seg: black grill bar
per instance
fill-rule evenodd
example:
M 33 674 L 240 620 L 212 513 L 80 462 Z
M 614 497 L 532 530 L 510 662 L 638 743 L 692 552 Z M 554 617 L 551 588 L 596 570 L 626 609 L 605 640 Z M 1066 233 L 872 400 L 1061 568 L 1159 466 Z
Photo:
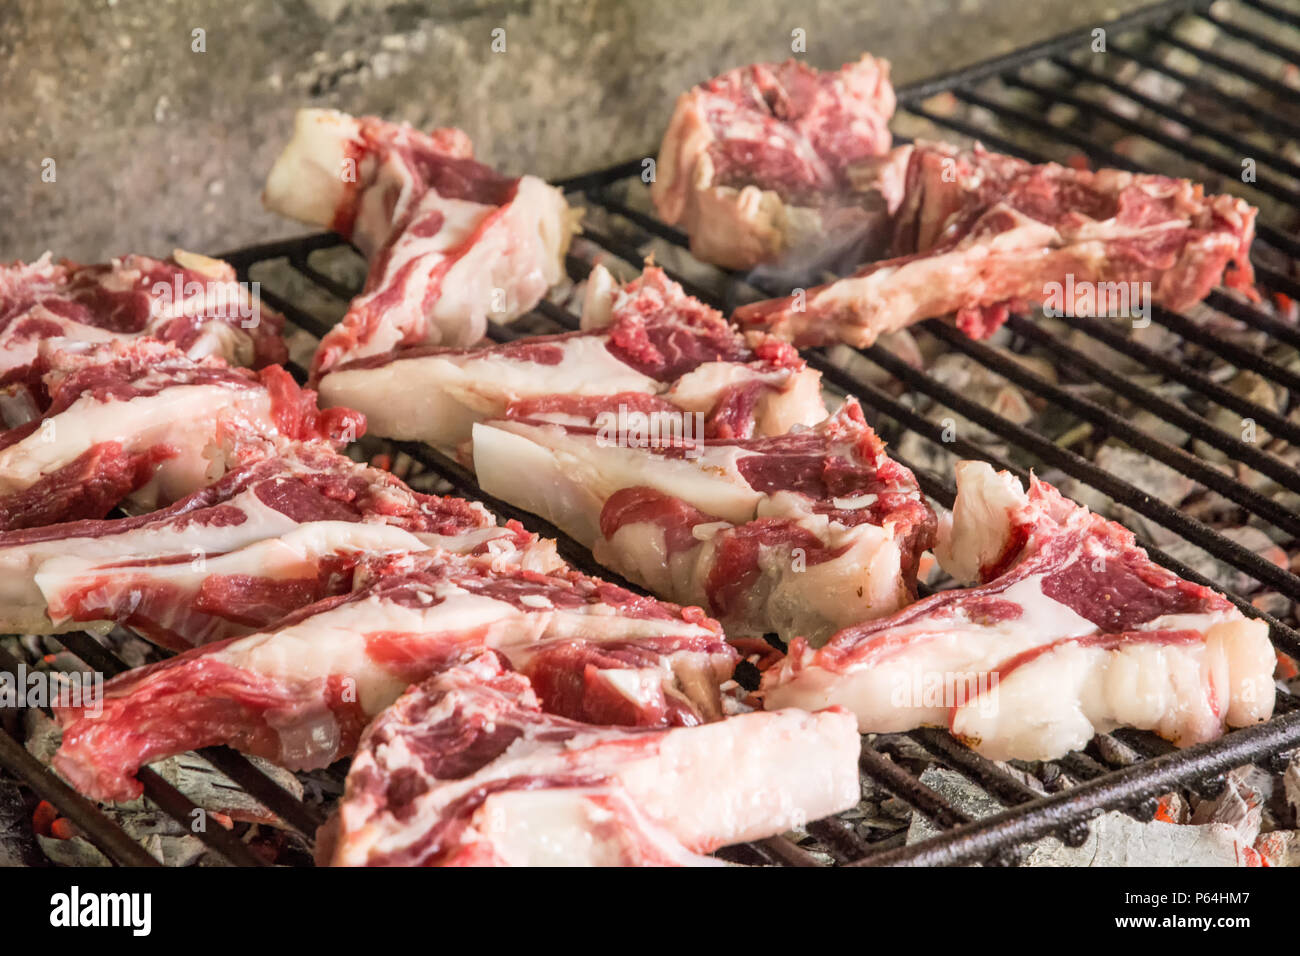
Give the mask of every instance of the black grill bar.
M 950 92 L 956 87 L 970 84 L 1012 69 L 1044 59 L 1061 52 L 1088 47 L 1093 37 L 1093 27 L 1085 27 L 980 63 L 950 71 L 931 79 L 908 85 L 897 90 L 897 101 L 910 110 L 914 105 L 937 94 Z M 1190 11 L 1209 7 L 1213 0 L 1162 0 L 1104 25 L 1110 34 L 1169 22 Z
M 1039 395 L 1072 412 L 1081 419 L 1102 427 L 1111 435 L 1177 470 L 1272 522 L 1275 526 L 1300 537 L 1300 517 L 1269 498 L 1218 471 L 1188 452 L 1152 436 L 1131 425 L 1120 416 L 1090 400 L 1070 393 L 984 344 L 971 340 L 958 330 L 941 322 L 933 322 L 926 325 L 927 331 L 943 341 L 951 348 L 971 356 L 1004 378 Z M 1278 471 L 1282 481 L 1290 484 L 1300 478 L 1294 470 L 1262 453 L 1257 453 L 1261 471 Z M 1236 441 L 1248 454 L 1251 446 Z
M 1006 846 L 1024 844 L 1052 834 L 1057 829 L 1087 817 L 1097 807 L 1113 808 L 1139 800 L 1152 799 L 1181 785 L 1187 780 L 1212 777 L 1253 761 L 1260 752 L 1281 752 L 1294 746 L 1300 735 L 1300 712 L 1294 712 L 1257 726 L 1235 731 L 1219 741 L 1197 745 L 1088 780 L 1071 789 L 1036 800 L 962 826 L 949 833 L 906 847 L 876 853 L 850 865 L 955 865 L 979 862 Z M 901 790 L 890 789 L 906 800 Z
M 1169 379 L 1185 385 L 1208 398 L 1216 404 L 1239 413 L 1245 418 L 1251 418 L 1272 434 L 1300 443 L 1300 426 L 1286 418 L 1235 393 L 1215 382 L 1203 373 L 1189 368 L 1141 343 L 1127 339 L 1104 320 L 1090 317 L 1068 316 L 1059 320 L 1137 361 Z
M 145 795 L 177 821 L 192 830 L 196 821 L 206 816 L 205 812 L 149 767 L 142 767 L 137 774 L 138 780 L 143 784 Z M 266 861 L 252 852 L 236 835 L 226 829 L 208 815 L 202 829 L 194 832 L 205 844 L 221 853 L 232 863 L 239 866 L 259 867 L 268 865 Z
M 1179 152 L 1239 184 L 1242 168 L 1239 161 L 1233 162 L 1225 157 L 1163 132 L 1150 123 L 1139 122 L 1095 101 L 1064 90 L 1026 79 L 1018 75 L 1003 76 L 1003 83 L 1035 94 L 1045 100 L 1063 103 L 1148 139 L 1174 152 Z M 1105 158 L 1108 165 L 1118 165 L 1119 155 L 1090 143 L 1087 137 L 1078 136 L 1064 129 L 1039 120 L 1031 114 L 1016 109 L 1013 113 L 1016 119 L 1041 130 L 1047 128 L 1063 138 L 1068 138 L 1086 151 Z M 1294 206 L 1300 206 L 1300 193 L 1261 174 L 1255 182 L 1249 184 L 1252 188 Z M 1007 107 L 986 99 L 981 105 L 990 110 L 1013 115 Z M 1222 132 L 1216 130 L 1207 134 L 1219 139 L 1226 139 Z M 1191 126 L 1187 119 L 1175 113 L 1174 120 Z M 1249 149 L 1243 156 L 1255 156 L 1258 150 Z
M 1278 756 L 1300 744 L 1300 700 L 1281 690 L 1274 720 L 1180 752 L 1145 732 L 1118 731 L 1112 736 L 1131 749 L 1114 760 L 1095 744 L 1046 765 L 1084 782 L 1064 790 L 1058 777 L 1043 776 L 1047 797 L 939 729 L 925 729 L 864 741 L 860 770 L 942 828 L 940 835 L 914 845 L 886 849 L 863 838 L 847 820 L 816 821 L 806 828 L 838 862 L 859 865 L 1015 863 L 1025 843 L 1052 834 L 1075 846 L 1087 839 L 1089 818 L 1115 808 L 1149 820 L 1156 796 L 1183 785 L 1211 793 L 1230 768 L 1262 760 L 1275 770 Z M 1244 151 L 1244 140 L 1069 59 L 1092 40 L 1086 29 L 898 91 L 904 110 L 1000 150 L 1040 163 L 1050 158 L 966 116 L 943 114 L 923 102 L 937 93 L 952 93 L 966 105 L 1123 168 L 1140 166 L 1073 129 L 1065 129 L 973 87 L 993 80 L 1138 133 L 1168 150 L 1227 172 L 1227 159 L 1172 136 L 1137 125 L 1103 104 L 1022 76 L 1020 68 L 1049 62 L 1075 79 L 1099 84 L 1187 130 Z M 927 396 L 1040 461 L 1059 468 L 1283 594 L 1300 597 L 1299 579 L 1057 444 L 978 405 L 876 345 L 858 352 L 912 393 Z M 1164 65 L 1150 43 L 1184 51 L 1271 94 L 1293 97 L 1295 91 L 1259 71 L 1184 41 L 1170 31 L 1182 13 L 1200 14 L 1225 33 L 1293 62 L 1298 53 L 1222 16 L 1207 0 L 1169 0 L 1107 25 L 1109 52 L 1253 117 L 1263 129 L 1295 136 L 1300 125 L 1242 98 L 1225 94 L 1211 80 Z M 1094 401 L 1082 398 L 934 320 L 921 328 L 1006 380 L 1183 473 L 1288 533 L 1300 531 L 1300 520 L 1276 502 L 1207 466 L 1183 449 L 1155 438 Z M 1075 378 L 1097 383 L 1290 489 L 1300 486 L 1295 467 L 1111 370 L 1028 318 L 1016 316 L 1008 324 L 1015 336 L 1055 356 Z M 645 160 L 637 158 L 557 184 L 643 231 L 635 240 L 622 229 L 588 228 L 585 238 L 639 267 L 645 243 L 658 239 L 685 248 L 687 237 L 620 199 L 623 190 L 640 182 Z M 1181 364 L 1127 339 L 1117 327 L 1099 320 L 1064 317 L 1067 325 L 1214 403 L 1254 420 L 1272 435 L 1300 444 L 1300 426 Z M 57 779 L 6 733 L 0 733 L 0 763 L 50 801 L 117 863 L 157 863 L 106 816 Z M 980 458 L 1027 480 L 1027 469 L 961 437 L 945 443 L 943 429 L 889 391 L 847 371 L 819 350 L 804 355 L 830 386 L 858 397 L 876 413 L 956 456 Z M 555 540 L 562 556 L 580 570 L 645 593 L 595 564 L 590 552 L 552 526 L 482 492 L 471 472 L 441 452 L 407 441 L 388 445 L 499 515 Z M 343 301 L 357 292 L 313 264 L 312 253 L 347 244 L 325 233 L 237 250 L 224 256 L 247 282 L 253 269 L 280 259 L 327 296 Z M 996 815 L 974 821 L 904 768 L 903 735 L 1007 807 Z M 209 747 L 201 754 L 286 822 L 310 836 L 320 817 L 237 752 Z M 1300 375 L 1225 341 L 1183 317 L 1160 309 L 1152 318 L 1178 336 L 1291 389 L 1300 384 Z M 1206 302 L 1212 309 L 1292 345 L 1300 345 L 1300 329 L 1218 291 Z M 799 866 L 819 866 L 819 859 L 783 836 L 728 850 L 729 859 Z M 740 276 L 722 274 L 723 294 L 669 271 L 691 294 L 723 310 L 763 292 Z M 70 652 L 109 676 L 124 664 L 90 634 L 58 635 Z M 195 805 L 147 768 L 140 776 L 151 798 L 186 825 Z M 278 292 L 263 288 L 262 296 L 294 325 L 319 338 L 332 325 Z M 1230 592 L 1228 596 L 1244 613 L 1265 620 L 1278 648 L 1300 656 L 1300 633 Z M 211 825 L 200 837 L 233 862 L 254 865 L 263 862 L 233 834 Z M 1300 282 L 1256 256 L 1257 277 L 1268 288 L 1300 299 Z M 913 468 L 926 494 L 949 506 L 955 491 L 948 477 Z M 577 317 L 556 303 L 542 302 L 532 316 L 565 330 L 579 327 Z M 1300 241 L 1277 228 L 1261 224 L 1259 237 L 1284 252 L 1300 256 Z M 1300 172 L 1300 164 L 1259 147 L 1245 153 L 1284 174 Z M 1300 24 L 1300 16 L 1268 0 L 1245 0 L 1251 8 L 1288 24 Z M 1269 177 L 1255 189 L 1300 207 L 1300 192 Z M 1148 543 L 1152 558 L 1190 581 L 1212 583 Z M 590 267 L 585 257 L 570 255 L 570 275 L 581 280 Z M 523 333 L 494 325 L 491 337 L 507 342 Z
M 1140 92 L 1104 73 L 1078 64 L 1063 56 L 1052 58 L 1052 63 L 1079 79 L 1100 84 L 1148 110 L 1173 121 L 1192 131 L 1219 141 L 1233 148 L 1240 156 L 1261 159 L 1266 163 L 1295 177 L 1300 177 L 1300 164 L 1269 150 L 1248 142 L 1232 133 L 1184 111 Z M 1232 174 L 1235 178 L 1241 172 L 1239 167 L 1234 169 Z M 1049 90 L 1047 96 L 1055 99 L 1055 94 Z M 1143 136 L 1149 127 L 1143 127 Z M 1032 85 L 1041 89 L 1041 84 Z
M 1283 8 L 1270 0 L 1245 0 L 1245 4 L 1280 21 L 1296 27 L 1300 27 L 1300 13 Z
M 1224 106 L 1229 106 L 1243 116 L 1247 116 L 1263 130 L 1283 136 L 1300 136 L 1300 125 L 1275 114 L 1246 99 L 1227 93 L 1203 77 L 1188 73 L 1160 62 L 1147 52 L 1122 45 L 1108 44 L 1108 54 L 1125 58 L 1147 69 L 1162 73 L 1181 84 L 1184 88 L 1215 99 Z
M 971 824 L 971 818 L 951 805 L 945 798 L 906 771 L 870 743 L 864 741 L 859 760 L 859 768 L 866 774 L 906 801 L 939 826 L 948 829 Z
M 1269 37 L 1218 15 L 1212 7 L 1201 15 L 1223 32 L 1238 39 L 1243 40 L 1293 65 L 1300 65 L 1300 50 L 1278 43 Z
M 1300 349 L 1300 329 L 1280 320 L 1217 290 L 1213 290 L 1206 298 L 1206 303 L 1218 312 L 1236 319 L 1258 330 L 1266 332 L 1279 341 Z M 1260 267 L 1255 267 L 1265 285 L 1276 289 L 1275 280 L 1283 278 L 1280 274 L 1270 277 L 1263 274 Z
M 78 793 L 45 767 L 5 730 L 0 729 L 0 766 L 28 785 L 38 796 L 54 805 L 62 815 L 71 820 L 85 837 L 117 864 L 135 866 L 159 866 L 159 862 L 96 806 Z M 15 667 L 16 663 L 5 662 L 5 668 Z
M 1156 30 L 1153 36 L 1163 43 L 1190 54 L 1230 76 L 1235 76 L 1246 80 L 1264 90 L 1283 99 L 1294 96 L 1295 90 L 1252 67 L 1189 42 L 1175 35 L 1167 29 Z
M 1293 491 L 1300 491 L 1300 472 L 1276 457 L 1213 426 L 1203 418 L 1116 373 L 1079 351 L 1060 342 L 1032 321 L 1020 316 L 1011 316 L 1007 327 L 1028 341 L 1057 352 L 1070 367 L 1081 370 L 1088 376 L 1147 409 L 1153 411 L 1191 436 L 1233 456 Z M 1291 521 L 1296 520 L 1296 516 L 1282 509 Z M 1144 442 L 1149 437 L 1144 433 L 1138 432 Z M 1273 507 L 1272 499 L 1264 499 Z

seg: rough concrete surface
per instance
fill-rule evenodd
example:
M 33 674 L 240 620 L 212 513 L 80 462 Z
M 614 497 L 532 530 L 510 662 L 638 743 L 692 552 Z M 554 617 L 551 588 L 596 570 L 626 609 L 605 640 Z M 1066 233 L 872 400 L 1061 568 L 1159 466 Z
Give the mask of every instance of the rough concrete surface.
M 213 253 L 304 231 L 260 209 L 261 182 L 289 131 L 295 108 L 312 104 L 431 125 L 460 125 L 474 138 L 479 156 L 506 170 L 558 176 L 653 152 L 678 92 L 709 75 L 746 62 L 790 56 L 792 30 L 806 30 L 807 60 L 819 66 L 835 66 L 866 49 L 893 60 L 897 83 L 919 80 L 1071 29 L 1096 24 L 1144 4 L 1139 0 L 807 0 L 795 3 L 680 0 L 462 0 L 444 3 L 389 0 L 287 0 L 279 3 L 200 0 L 0 0 L 0 260 L 34 257 L 46 250 L 88 261 L 128 251 L 166 253 L 176 245 Z M 505 51 L 493 52 L 494 30 L 504 30 Z

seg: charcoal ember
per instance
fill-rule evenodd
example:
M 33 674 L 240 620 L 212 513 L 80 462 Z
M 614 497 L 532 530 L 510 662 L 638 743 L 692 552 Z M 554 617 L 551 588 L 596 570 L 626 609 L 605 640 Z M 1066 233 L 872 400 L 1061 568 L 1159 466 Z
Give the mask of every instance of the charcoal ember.
M 1159 548 L 1165 548 L 1183 540 L 1176 532 L 1123 504 L 1116 504 L 1110 510 L 1109 517 L 1119 522 L 1134 531 L 1143 542 L 1149 543 Z
M 1158 71 L 1143 69 L 1140 65 L 1131 62 L 1124 65 L 1133 72 L 1130 84 L 1133 89 L 1156 101 L 1168 103 L 1176 102 L 1183 90 L 1182 85 L 1172 77 Z M 1117 101 L 1123 101 L 1124 97 L 1113 94 Z
M 18 784 L 8 778 L 0 777 L 0 868 L 39 865 L 42 861 L 42 854 L 32 828 L 30 808 Z
M 1291 616 L 1294 603 L 1286 596 L 1273 591 L 1264 591 L 1251 597 L 1251 604 L 1259 610 L 1280 619 L 1285 619 Z
M 926 769 L 920 776 L 920 782 L 931 788 L 956 809 L 975 819 L 1002 811 L 1005 807 L 982 788 L 958 772 L 936 766 Z M 922 814 L 915 813 L 905 839 L 908 845 L 936 836 L 943 831 Z
M 916 432 L 907 430 L 893 446 L 898 458 L 902 459 L 911 467 L 940 475 L 950 475 L 959 457 L 945 445 L 931 441 Z
M 827 349 L 826 356 L 829 363 L 858 379 L 881 388 L 887 388 L 895 383 L 893 375 L 867 358 L 855 349 L 845 344 L 834 344 Z M 908 330 L 904 329 L 883 335 L 876 342 L 877 346 L 899 358 L 914 368 L 925 368 L 926 361 L 915 339 Z
M 1282 783 L 1285 799 L 1291 810 L 1294 817 L 1300 820 L 1300 751 L 1291 757 L 1283 774 Z
M 911 805 L 900 798 L 894 797 L 889 797 L 879 803 L 880 812 L 884 818 L 906 823 L 913 818 L 913 811 Z
M 1111 811 L 1092 820 L 1087 840 L 1080 847 L 1068 847 L 1051 837 L 1035 844 L 1022 864 L 1026 866 L 1084 866 L 1089 867 L 1122 866 L 1160 867 L 1217 866 L 1230 867 L 1256 864 L 1258 858 L 1250 845 L 1242 843 L 1233 827 L 1220 823 L 1201 825 L 1178 825 L 1157 820 L 1147 823 L 1137 821 L 1127 814 Z
M 1112 516 L 1114 509 L 1111 499 L 1090 485 L 1062 473 L 1049 470 L 1042 474 L 1042 478 L 1056 487 L 1064 496 L 1085 506 L 1094 512 L 1108 517 Z
M 871 799 L 864 799 L 854 807 L 840 814 L 839 817 L 855 829 L 859 836 L 868 841 L 874 843 L 891 835 L 905 831 L 910 821 L 910 812 L 896 815 L 886 813 L 882 809 L 881 800 Z
M 1149 370 L 1135 356 L 1114 349 L 1081 330 L 1072 330 L 1067 337 L 1067 344 L 1094 361 L 1117 373 L 1129 375 L 1145 373 Z M 1143 328 L 1134 328 L 1129 324 L 1126 335 L 1130 341 L 1165 355 L 1177 353 L 1180 341 L 1176 335 L 1167 329 L 1153 322 Z M 1108 320 L 1116 331 L 1125 331 L 1123 325 L 1117 320 Z
M 1221 794 L 1213 800 L 1203 800 L 1197 806 L 1191 820 L 1192 825 L 1222 824 L 1232 828 L 1240 842 L 1247 845 L 1253 845 L 1260 832 L 1264 799 L 1261 793 L 1248 785 L 1242 777 L 1234 773 L 1227 776 L 1225 786 Z
M 25 747 L 31 755 L 48 765 L 59 745 L 61 737 L 61 732 L 58 723 L 42 711 L 35 708 L 28 708 L 24 713 Z
M 1276 388 L 1260 375 L 1252 371 L 1240 371 L 1227 384 L 1228 390 L 1245 399 L 1275 413 L 1280 411 L 1285 400 L 1285 389 Z M 1258 422 L 1249 427 L 1243 415 L 1231 409 L 1215 406 L 1209 416 L 1210 424 L 1235 437 L 1247 437 L 1250 441 L 1264 444 L 1270 440 L 1267 432 Z M 1227 454 L 1197 439 L 1193 446 L 1198 455 L 1208 460 L 1221 462 L 1230 459 Z
M 194 864 L 208 851 L 201 838 L 189 828 L 162 811 L 143 801 L 137 801 L 135 806 L 122 805 L 106 808 L 106 812 L 118 823 L 121 828 L 157 860 L 169 866 L 185 866 Z M 221 826 L 219 822 L 209 818 L 203 820 L 202 826 Z
M 1221 529 L 1220 533 L 1247 550 L 1252 552 L 1283 569 L 1289 568 L 1290 559 L 1285 550 L 1273 542 L 1269 535 L 1259 528 L 1247 525 L 1240 527 Z M 1243 572 L 1237 572 L 1229 590 L 1247 594 L 1258 586 L 1255 578 Z
M 1173 824 L 1186 824 L 1190 822 L 1192 811 L 1189 801 L 1182 793 L 1172 792 L 1160 796 L 1157 800 L 1157 806 L 1156 819 Z
M 204 758 L 188 752 L 159 762 L 152 766 L 161 776 L 187 796 L 199 807 L 226 815 L 233 820 L 284 826 L 280 819 Z M 294 774 L 259 758 L 250 756 L 246 758 L 264 774 L 299 801 L 303 799 L 304 787 Z
M 122 660 L 126 666 L 132 668 L 141 666 L 159 659 L 156 648 L 124 627 L 113 627 L 106 633 L 98 636 L 98 640 L 112 653 Z
M 1175 469 L 1127 446 L 1109 442 L 1097 450 L 1094 460 L 1097 466 L 1135 486 L 1144 493 L 1171 506 L 1177 506 L 1189 496 L 1197 487 L 1194 481 Z
M 1035 412 L 1029 400 L 1020 388 L 1004 379 L 969 356 L 961 353 L 946 353 L 936 359 L 928 370 L 934 378 L 965 398 L 1014 423 L 1024 425 L 1033 420 Z M 939 422 L 951 418 L 956 424 L 957 433 L 960 437 L 982 443 L 998 441 L 997 437 L 942 405 L 936 405 L 927 416 L 933 421 Z M 1025 359 L 1013 353 L 1004 351 L 1002 356 L 1016 360 Z M 1030 371 L 1041 372 L 1041 366 L 1034 366 Z
M 1262 834 L 1256 842 L 1255 849 L 1269 867 L 1293 867 L 1300 866 L 1300 830 L 1278 830 Z
M 1126 417 L 1133 426 L 1146 434 L 1177 447 L 1183 446 L 1187 438 L 1187 433 L 1160 415 L 1146 409 L 1136 408 L 1126 403 L 1125 407 Z
M 218 856 L 209 850 L 199 837 L 187 834 L 179 836 L 155 834 L 141 842 L 146 851 L 165 866 L 178 867 L 195 865 L 206 858 Z
M 1261 833 L 1277 829 L 1288 829 L 1294 825 L 1294 816 L 1287 803 L 1284 791 L 1282 774 L 1276 770 L 1280 764 L 1275 757 L 1270 770 L 1263 765 L 1251 764 L 1238 768 L 1229 775 L 1239 780 L 1245 787 L 1258 793 L 1261 797 L 1262 811 Z
M 1135 749 L 1111 734 L 1098 734 L 1095 739 L 1095 743 L 1103 760 L 1113 765 L 1127 766 L 1140 761 L 1143 757 Z
M 1024 770 L 1010 762 L 996 761 L 996 766 L 1004 773 L 1016 780 L 1024 786 L 1041 795 L 1046 795 L 1051 792 L 1046 785 L 1044 779 L 1041 779 L 1040 774 L 1045 774 L 1047 765 L 1040 765 L 1041 769 L 1037 773 Z
M 75 837 L 68 839 L 60 839 L 38 835 L 40 848 L 50 862 L 60 866 L 73 867 L 111 867 L 113 862 L 97 848 L 83 837 Z
M 1185 540 L 1179 540 L 1162 547 L 1163 551 L 1171 557 L 1185 564 L 1194 571 L 1209 579 L 1213 586 L 1221 590 L 1236 592 L 1242 590 L 1238 585 L 1244 581 L 1249 584 L 1254 584 L 1253 579 L 1245 579 L 1244 574 L 1233 566 L 1217 559 L 1203 551 L 1200 547 Z
M 126 831 L 138 840 L 146 851 L 163 865 L 175 867 L 194 865 L 210 853 L 199 838 L 188 834 L 172 835 L 153 833 L 141 836 L 135 833 L 129 816 L 123 816 L 117 820 Z M 38 836 L 41 849 L 49 860 L 58 866 L 77 867 L 105 867 L 113 865 L 108 857 L 83 837 L 77 836 L 66 839 Z

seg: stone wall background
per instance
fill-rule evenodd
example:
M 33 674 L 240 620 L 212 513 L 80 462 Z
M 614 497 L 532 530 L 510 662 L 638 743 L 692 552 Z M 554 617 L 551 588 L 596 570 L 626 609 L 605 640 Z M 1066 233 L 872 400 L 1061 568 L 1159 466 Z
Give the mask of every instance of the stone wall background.
M 808 60 L 817 66 L 835 66 L 865 50 L 890 58 L 899 85 L 927 77 L 1143 6 L 1145 0 L 803 0 L 793 3 L 692 0 L 461 0 L 442 3 L 405 0 L 286 0 L 278 3 L 199 0 L 0 0 L 0 262 L 44 252 L 90 261 L 131 250 L 164 255 L 177 245 L 210 253 L 303 232 L 304 228 L 264 213 L 258 201 L 263 178 L 287 136 L 297 107 L 316 104 L 424 125 L 459 125 L 473 136 L 479 157 L 505 170 L 560 177 L 635 156 L 652 155 L 679 91 L 735 64 L 789 56 L 792 29 L 806 30 Z M 505 29 L 506 52 L 492 52 L 492 30 Z M 41 181 L 42 160 L 55 160 L 55 183 Z M 203 29 L 205 52 L 193 51 L 195 29 Z

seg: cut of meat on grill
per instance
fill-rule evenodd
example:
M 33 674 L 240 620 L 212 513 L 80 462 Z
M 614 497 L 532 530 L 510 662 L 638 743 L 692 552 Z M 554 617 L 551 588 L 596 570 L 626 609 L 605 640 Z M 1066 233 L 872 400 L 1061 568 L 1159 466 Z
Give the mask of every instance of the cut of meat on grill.
M 399 346 L 436 345 L 467 347 L 483 338 L 487 321 L 506 322 L 530 310 L 563 274 L 563 261 L 575 223 L 561 192 L 532 176 L 511 179 L 474 160 L 468 138 L 457 129 L 439 129 L 430 134 L 370 117 L 358 119 L 330 110 L 308 109 L 298 113 L 293 137 L 269 174 L 263 201 L 270 210 L 335 231 L 354 242 L 371 263 L 366 285 L 340 324 L 324 337 L 313 364 L 316 376 L 345 360 L 386 353 Z
M 659 153 L 651 197 L 662 220 L 682 227 L 690 235 L 692 252 L 700 259 L 730 268 L 747 269 L 809 243 L 824 244 L 828 235 L 858 232 L 868 222 L 859 198 L 852 193 L 849 170 L 854 162 L 887 153 L 892 140 L 887 125 L 896 105 L 887 62 L 866 55 L 836 71 L 819 71 L 793 59 L 780 64 L 759 64 L 730 71 L 688 91 L 679 98 Z
M 323 404 L 342 405 L 363 411 L 371 433 L 452 448 L 469 439 L 474 422 L 509 415 L 592 423 L 600 416 L 664 414 L 690 427 L 695 437 L 746 437 L 784 433 L 797 425 L 812 425 L 825 418 L 818 371 L 810 370 L 790 345 L 764 333 L 738 334 L 718 312 L 689 296 L 659 268 L 647 267 L 641 276 L 620 289 L 603 267 L 595 267 L 583 316 L 585 331 L 528 338 L 475 350 L 424 346 L 347 362 L 323 377 L 319 385 Z
M 439 674 L 407 692 L 368 729 L 350 771 L 328 858 L 336 865 L 700 865 L 711 861 L 699 856 L 727 844 L 766 837 L 855 805 L 859 798 L 859 741 L 852 716 L 844 711 L 751 713 L 700 726 L 664 729 L 632 729 L 580 723 L 547 714 L 525 676 L 508 669 L 495 654 L 484 654 Z
M 101 265 L 81 265 L 66 261 L 54 262 L 48 254 L 34 263 L 0 266 L 0 385 L 13 393 L 4 400 L 5 418 L 25 387 L 38 384 L 40 371 L 37 362 L 40 343 L 50 339 L 91 342 L 146 336 L 173 343 L 193 359 L 216 355 L 232 364 L 257 368 L 286 361 L 282 316 L 251 296 L 236 280 L 235 270 L 223 261 L 178 250 L 169 261 L 131 254 Z
M 788 639 L 800 634 L 822 639 L 848 624 L 889 614 L 914 599 L 918 556 L 933 543 L 934 518 L 910 471 L 891 460 L 852 399 L 822 425 L 783 436 L 744 440 L 652 441 L 613 431 L 534 420 L 498 420 L 474 426 L 473 456 L 481 487 L 487 492 L 544 517 L 594 550 L 599 561 L 669 600 L 699 605 L 721 620 L 731 636 L 777 633 Z
M 431 547 L 468 554 L 493 555 L 544 572 L 561 566 L 552 542 L 538 539 L 514 523 L 501 527 L 479 503 L 416 493 L 387 472 L 360 464 L 321 445 L 292 444 L 273 457 L 241 468 L 161 511 L 116 520 L 82 521 L 0 533 L 0 629 L 8 633 L 53 633 L 104 620 L 127 625 L 165 647 L 180 650 L 257 630 L 308 604 L 350 590 L 356 560 L 371 552 L 419 551 Z
M 86 794 L 101 799 L 129 799 L 141 793 L 134 774 L 142 764 L 199 747 L 224 743 L 294 770 L 321 767 L 352 752 L 366 723 L 395 700 L 409 686 L 469 652 L 496 648 L 524 671 L 550 675 L 543 701 L 579 721 L 623 712 L 636 725 L 690 725 L 721 716 L 720 685 L 729 678 L 739 655 L 723 639 L 720 627 L 696 609 L 670 606 L 571 571 L 542 574 L 489 559 L 425 552 L 363 561 L 355 572 L 356 590 L 291 613 L 270 630 L 194 649 L 163 662 L 123 674 L 105 684 L 101 708 L 65 708 L 59 715 L 65 729 L 55 767 Z M 566 649 L 576 656 L 588 646 L 605 653 L 588 652 L 580 681 L 554 678 L 556 656 Z
M 258 372 L 235 368 L 214 357 L 193 361 L 169 343 L 138 340 L 79 346 L 44 344 L 40 360 L 48 370 L 41 379 L 51 401 L 42 418 L 0 433 L 0 528 L 10 530 L 79 519 L 101 518 L 118 503 L 137 513 L 174 502 L 220 478 L 228 469 L 268 455 L 280 438 L 344 443 L 364 432 L 364 418 L 349 409 L 316 410 L 315 393 L 301 389 L 281 366 L 269 366 Z
M 1114 170 L 1081 171 L 1054 164 L 1036 165 L 976 148 L 969 152 L 933 142 L 895 149 L 887 159 L 857 167 L 863 192 L 875 191 L 893 212 L 891 258 L 871 263 L 849 277 L 792 296 L 743 306 L 733 316 L 742 326 L 765 328 L 802 346 L 837 340 L 868 347 L 881 335 L 925 319 L 954 314 L 958 326 L 973 337 L 987 337 L 1005 321 L 1009 308 L 1039 302 L 1066 315 L 1139 315 L 1153 303 L 1181 311 L 1202 300 L 1219 281 L 1254 296 L 1249 252 L 1257 209 L 1228 195 L 1205 195 L 1202 187 L 1186 180 Z
M 954 518 L 937 552 L 949 573 L 982 582 L 972 588 L 940 592 L 888 618 L 845 630 L 817 651 L 795 640 L 785 661 L 765 672 L 761 692 L 768 707 L 844 705 L 855 712 L 863 732 L 896 732 L 926 725 L 945 725 L 958 737 L 993 759 L 1051 759 L 1084 746 L 1094 734 L 1125 725 L 1153 731 L 1183 747 L 1216 738 L 1229 728 L 1265 721 L 1273 710 L 1275 657 L 1264 622 L 1246 619 L 1226 598 L 1155 565 L 1128 531 L 1063 498 L 1052 487 L 1035 480 L 1027 494 L 1014 477 L 979 462 L 960 463 Z

